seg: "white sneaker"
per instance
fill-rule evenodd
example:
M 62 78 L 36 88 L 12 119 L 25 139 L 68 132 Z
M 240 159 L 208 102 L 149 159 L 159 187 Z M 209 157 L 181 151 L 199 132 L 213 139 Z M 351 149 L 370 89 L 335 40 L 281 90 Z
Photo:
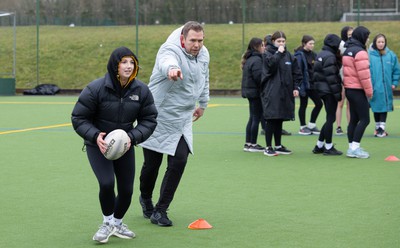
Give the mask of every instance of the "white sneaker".
M 111 225 L 108 223 L 103 223 L 103 224 L 99 226 L 99 230 L 97 231 L 93 237 L 93 240 L 102 243 L 107 243 L 110 236 L 113 235 L 116 230 L 115 226 Z
M 118 237 L 120 238 L 127 239 L 131 239 L 136 237 L 135 233 L 128 229 L 128 226 L 125 224 L 120 224 L 122 225 L 117 225 L 115 226 L 116 230 L 113 234 L 113 235 Z

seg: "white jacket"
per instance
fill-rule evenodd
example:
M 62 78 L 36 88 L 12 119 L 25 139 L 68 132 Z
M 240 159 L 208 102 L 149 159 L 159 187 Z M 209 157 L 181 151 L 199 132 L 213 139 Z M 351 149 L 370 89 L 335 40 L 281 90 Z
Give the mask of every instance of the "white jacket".
M 157 126 L 151 137 L 139 145 L 154 151 L 171 155 L 175 155 L 176 148 L 181 137 L 183 135 L 187 143 L 191 153 L 193 154 L 193 143 L 192 120 L 197 101 L 200 108 L 206 108 L 209 100 L 209 62 L 210 58 L 207 48 L 203 46 L 197 57 L 188 54 L 181 46 L 180 37 L 183 26 L 171 33 L 166 42 L 160 48 L 158 52 L 152 74 L 150 80 L 149 87 L 153 95 L 156 107 L 158 111 Z M 181 68 L 184 80 L 172 81 L 167 78 L 168 72 L 171 67 Z

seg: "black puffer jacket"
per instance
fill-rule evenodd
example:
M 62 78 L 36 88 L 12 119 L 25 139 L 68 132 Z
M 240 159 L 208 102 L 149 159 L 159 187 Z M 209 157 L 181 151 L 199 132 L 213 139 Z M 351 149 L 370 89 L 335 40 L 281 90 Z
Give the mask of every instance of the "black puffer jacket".
M 264 116 L 265 119 L 273 119 L 294 120 L 295 100 L 294 101 L 293 91 L 298 88 L 302 79 L 302 74 L 297 62 L 293 55 L 286 51 L 282 53 L 278 52 L 278 48 L 270 44 L 269 44 L 266 51 L 263 55 L 263 62 L 262 81 L 261 85 L 262 89 L 261 96 L 263 108 Z
M 137 79 L 132 78 L 126 87 L 122 88 L 117 78 L 118 72 L 118 65 L 122 58 L 126 56 L 132 56 L 136 63 L 134 68 L 139 68 L 136 56 L 127 48 L 121 47 L 113 52 L 111 56 L 107 67 L 108 71 L 104 78 L 96 79 L 85 87 L 81 93 L 73 110 L 71 119 L 75 131 L 83 138 L 86 145 L 92 145 L 97 146 L 96 140 L 100 132 L 108 133 L 116 129 L 122 129 L 126 131 L 131 139 L 132 146 L 144 141 L 152 134 L 157 124 L 156 120 L 157 112 L 151 92 L 145 84 Z M 133 126 L 134 121 L 137 121 L 137 126 Z M 137 71 L 133 73 L 135 77 Z
M 247 98 L 259 98 L 260 96 L 261 77 L 262 69 L 262 54 L 257 51 L 253 51 L 249 56 L 246 61 L 243 67 L 242 78 L 242 97 Z
M 340 61 L 338 61 L 337 56 L 341 39 L 341 38 L 334 34 L 330 34 L 326 36 L 324 41 L 324 45 L 321 52 L 317 56 L 314 67 L 314 82 L 315 90 L 322 96 L 329 94 L 334 95 L 336 100 L 340 101 L 342 92 L 342 81 L 339 73 L 340 69 Z

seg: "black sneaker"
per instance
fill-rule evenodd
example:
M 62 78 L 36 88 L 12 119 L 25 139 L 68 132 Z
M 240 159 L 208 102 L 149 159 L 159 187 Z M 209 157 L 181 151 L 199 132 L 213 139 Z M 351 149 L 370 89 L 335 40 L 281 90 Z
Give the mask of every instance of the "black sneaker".
M 171 219 L 170 221 L 165 210 L 157 210 L 155 211 L 154 211 L 150 218 L 151 222 L 151 223 L 156 224 L 160 226 L 167 227 L 167 226 L 171 226 L 173 225 Z
M 340 151 L 336 150 L 334 146 L 332 146 L 331 149 L 324 149 L 323 155 L 341 155 L 344 154 Z
M 249 152 L 264 152 L 264 150 L 265 148 L 257 144 L 255 145 L 250 145 L 248 149 Z
M 314 154 L 320 154 L 324 153 L 324 149 L 325 151 L 324 147 L 319 148 L 316 144 L 314 148 L 312 151 Z
M 291 135 L 291 133 L 283 129 L 282 130 L 282 135 L 289 135 L 287 136 Z
M 281 146 L 280 148 L 276 148 L 275 146 L 275 152 L 279 154 L 282 154 L 287 155 L 292 154 L 292 151 L 287 149 L 285 146 Z
M 140 204 L 142 208 L 143 213 L 143 217 L 147 219 L 149 219 L 153 213 L 154 211 L 154 206 L 151 199 L 143 199 L 140 195 L 139 200 Z
M 341 127 L 339 127 L 341 126 L 337 127 L 336 131 L 336 135 L 343 135 L 344 133 Z
M 264 151 L 264 155 L 269 156 L 276 156 L 278 155 L 272 147 L 267 147 Z

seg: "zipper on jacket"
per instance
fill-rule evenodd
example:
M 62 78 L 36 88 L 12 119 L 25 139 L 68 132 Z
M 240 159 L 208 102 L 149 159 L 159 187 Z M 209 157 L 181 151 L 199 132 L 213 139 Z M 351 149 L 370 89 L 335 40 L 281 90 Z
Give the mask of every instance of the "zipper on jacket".
M 385 77 L 384 68 L 383 57 L 380 53 L 381 66 L 382 72 L 382 82 L 384 91 L 385 99 L 385 108 L 389 107 L 388 106 L 388 96 L 387 89 L 385 83 Z

